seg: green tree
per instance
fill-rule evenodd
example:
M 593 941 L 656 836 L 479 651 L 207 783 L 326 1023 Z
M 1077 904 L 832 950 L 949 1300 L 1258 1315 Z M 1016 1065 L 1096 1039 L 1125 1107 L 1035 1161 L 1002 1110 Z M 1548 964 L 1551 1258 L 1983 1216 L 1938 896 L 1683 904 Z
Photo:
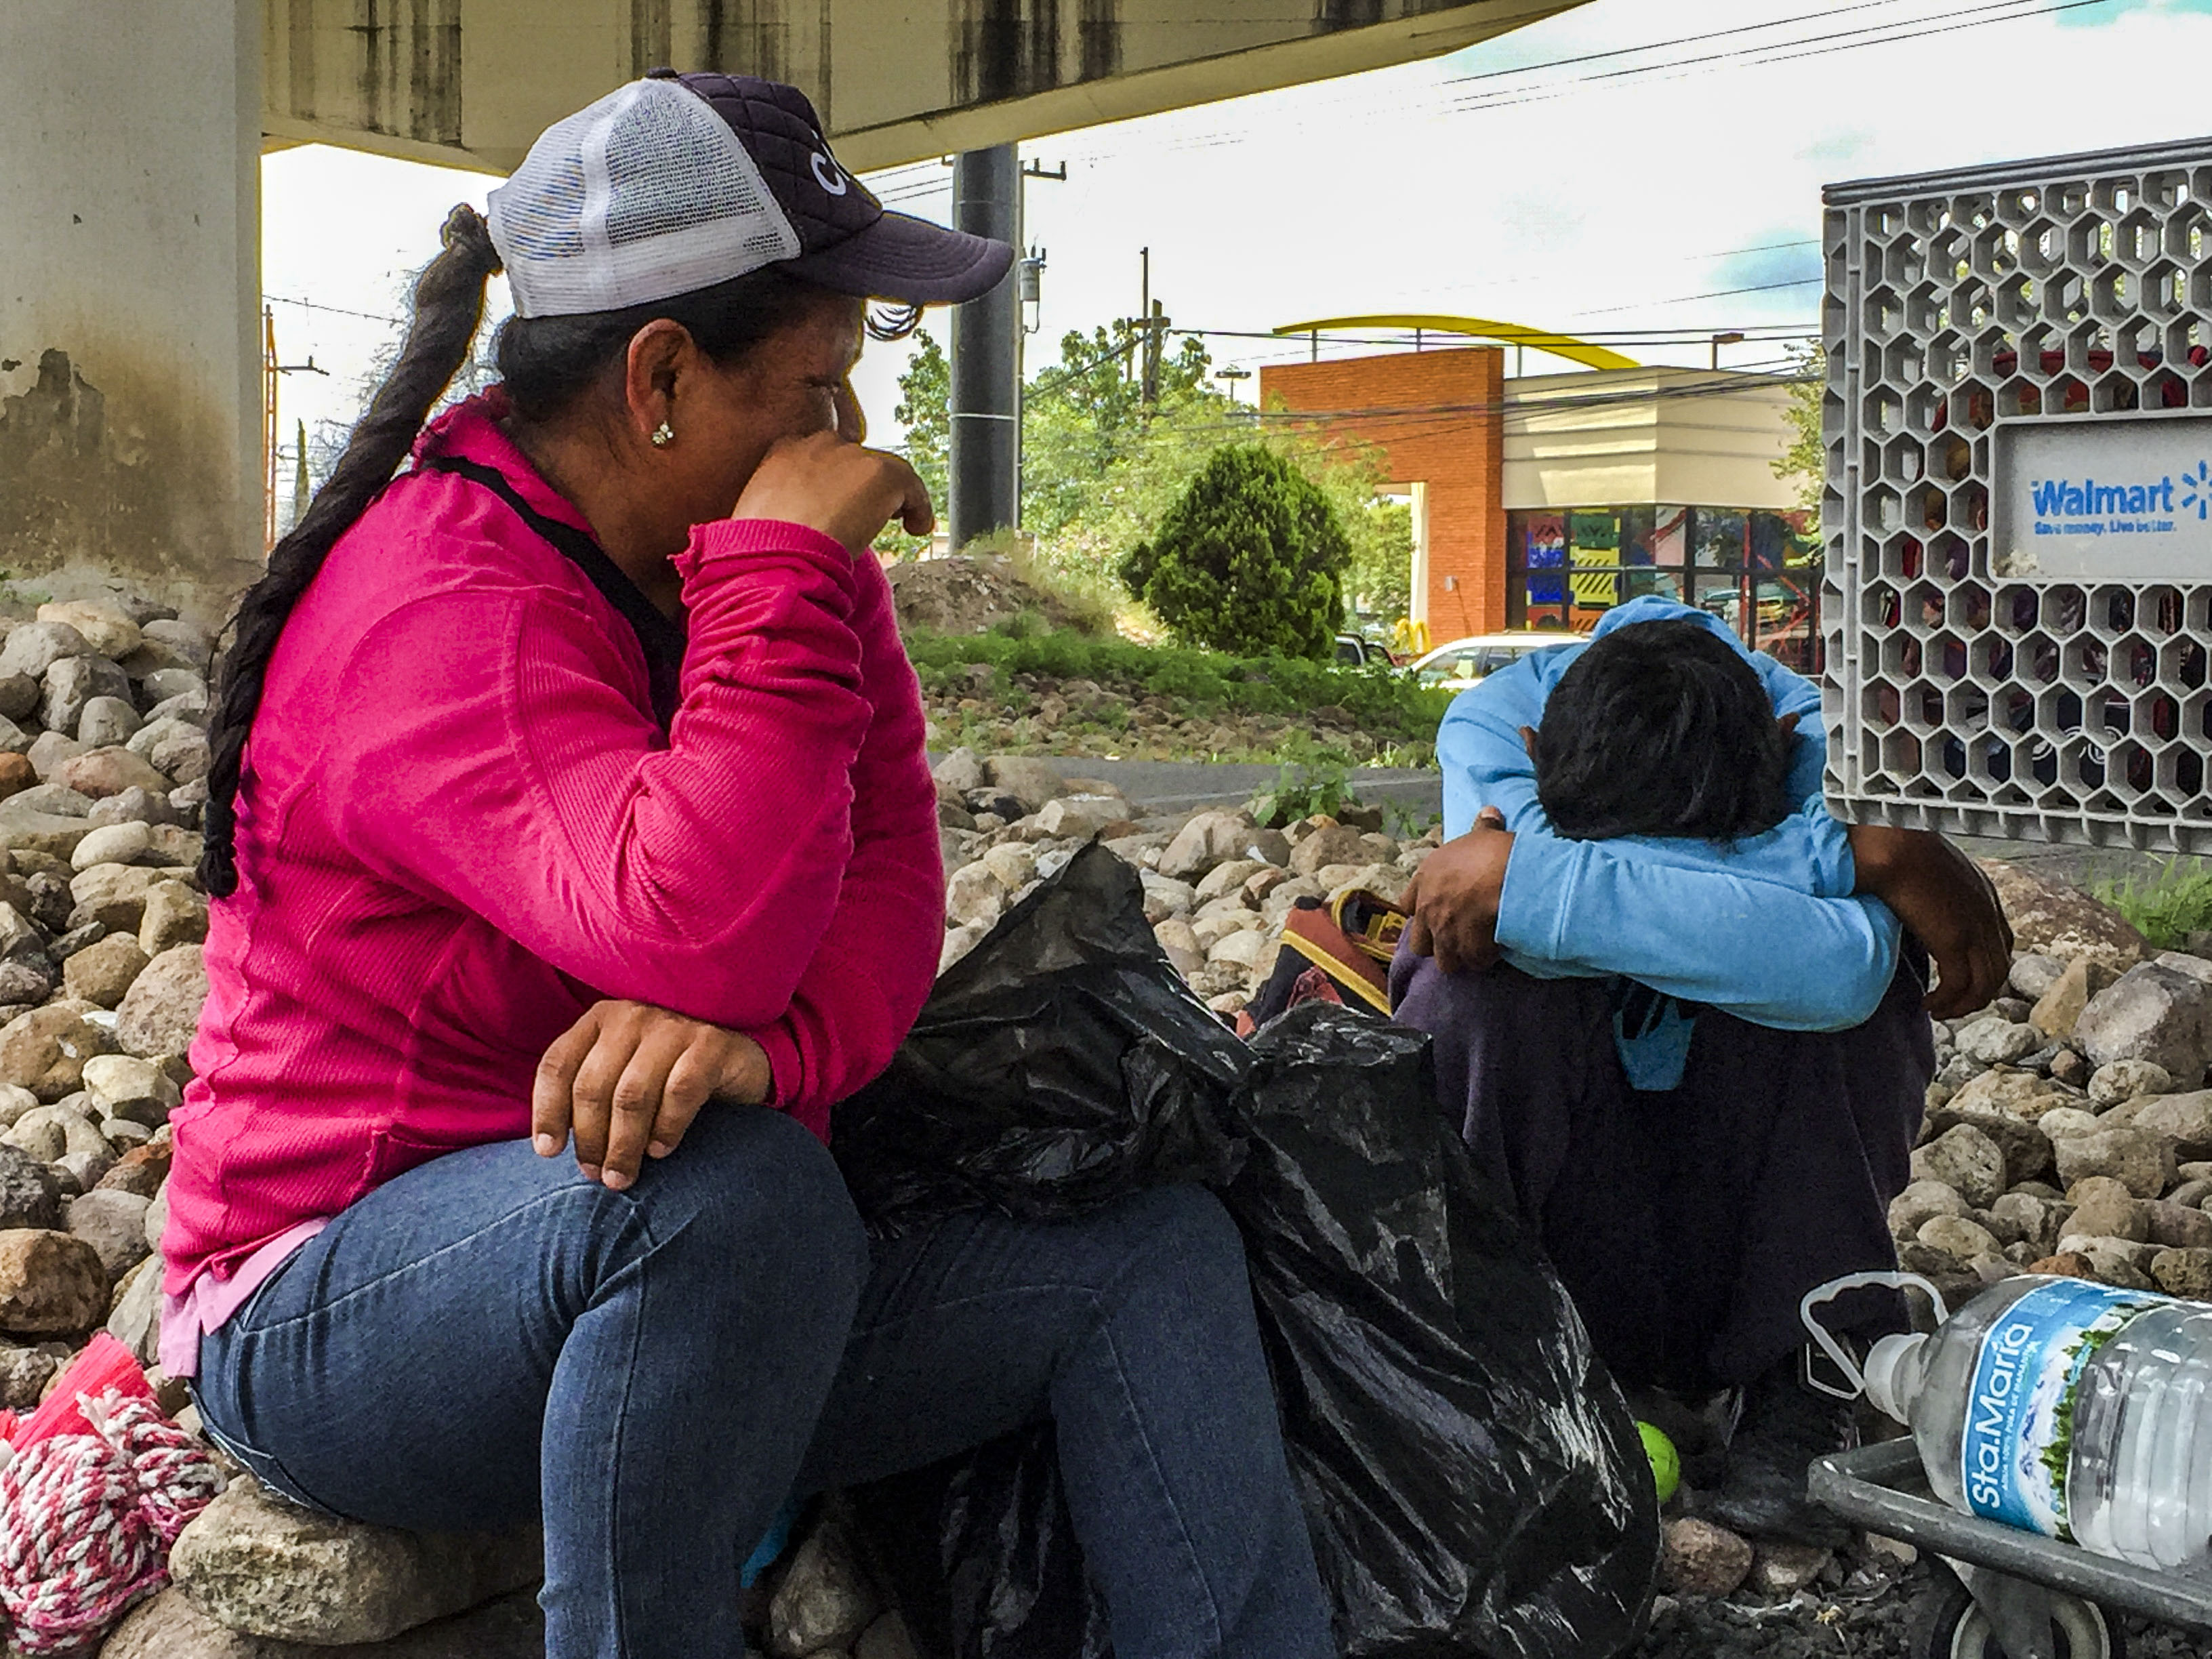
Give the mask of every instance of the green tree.
M 1826 376 L 1825 350 L 1818 342 L 1790 350 L 1796 377 L 1789 390 L 1790 402 L 1786 415 L 1792 439 L 1782 456 L 1771 464 L 1776 477 L 1794 483 L 1800 503 L 1808 516 L 1803 535 L 1816 539 L 1820 534 L 1820 515 L 1827 454 L 1822 439 L 1822 404 Z
M 1318 659 L 1328 655 L 1342 611 L 1341 575 L 1351 556 L 1350 543 L 1329 496 L 1290 459 L 1261 443 L 1222 445 L 1211 454 L 1178 500 L 1163 515 L 1156 536 L 1133 547 L 1117 569 L 1126 586 L 1183 640 L 1217 650 Z
M 940 517 L 946 509 L 949 469 L 950 412 L 950 362 L 933 336 L 921 334 L 898 381 L 901 398 L 893 413 L 906 432 L 906 457 L 923 482 Z

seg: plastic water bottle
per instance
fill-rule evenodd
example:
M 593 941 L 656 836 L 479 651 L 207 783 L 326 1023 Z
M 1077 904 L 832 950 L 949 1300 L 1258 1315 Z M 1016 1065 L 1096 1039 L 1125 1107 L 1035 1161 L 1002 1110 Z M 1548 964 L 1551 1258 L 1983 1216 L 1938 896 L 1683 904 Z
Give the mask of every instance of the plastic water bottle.
M 2021 1275 L 1993 1284 L 1929 1335 L 1888 1335 L 1877 1341 L 1863 1368 L 1866 1395 L 1879 1409 L 1911 1428 L 1935 1493 L 1958 1509 L 2146 1567 L 2212 1574 L 2212 1305 L 2061 1278 Z

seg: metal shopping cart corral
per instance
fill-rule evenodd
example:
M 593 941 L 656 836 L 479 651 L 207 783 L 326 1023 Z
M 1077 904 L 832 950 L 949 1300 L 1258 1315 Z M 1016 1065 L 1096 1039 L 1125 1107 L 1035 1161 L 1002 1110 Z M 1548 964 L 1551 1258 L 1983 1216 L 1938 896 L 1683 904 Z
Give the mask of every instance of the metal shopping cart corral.
M 1960 1513 L 1931 1495 L 1914 1442 L 1902 1438 L 1820 1459 L 1811 1467 L 1810 1492 L 1814 1498 L 1857 1525 L 1938 1556 L 1954 1576 L 1917 1612 L 1911 1659 L 2124 1659 L 2124 1639 L 2116 1613 L 2130 1613 L 2191 1628 L 2212 1638 L 2212 1578 L 2146 1569 L 2092 1553 L 2078 1547 Z

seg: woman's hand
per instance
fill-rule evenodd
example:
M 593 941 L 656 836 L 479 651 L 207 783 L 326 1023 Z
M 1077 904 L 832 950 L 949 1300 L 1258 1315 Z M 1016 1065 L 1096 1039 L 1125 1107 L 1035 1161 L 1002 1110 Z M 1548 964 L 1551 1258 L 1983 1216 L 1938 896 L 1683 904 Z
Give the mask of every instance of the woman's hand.
M 865 448 L 830 430 L 779 441 L 768 453 L 743 489 L 732 516 L 739 519 L 769 519 L 804 525 L 834 538 L 857 556 L 868 549 L 886 522 L 896 516 L 908 534 L 925 537 L 933 529 L 934 518 L 927 488 L 906 460 L 884 452 Z
M 634 1182 L 643 1156 L 665 1157 L 676 1147 L 704 1103 L 711 1097 L 759 1104 L 769 1092 L 770 1073 L 765 1053 L 750 1037 L 633 1000 L 605 1000 L 594 1006 L 548 1048 L 538 1068 L 533 1088 L 532 1135 L 539 1156 L 556 1157 L 573 1135 L 579 1164 L 586 1176 L 619 1191 Z

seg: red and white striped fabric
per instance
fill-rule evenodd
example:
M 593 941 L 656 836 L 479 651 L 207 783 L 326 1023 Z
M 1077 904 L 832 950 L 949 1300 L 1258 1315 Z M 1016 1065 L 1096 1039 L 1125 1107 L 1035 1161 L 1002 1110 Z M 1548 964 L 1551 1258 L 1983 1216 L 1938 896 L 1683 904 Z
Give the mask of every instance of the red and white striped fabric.
M 162 1413 L 127 1351 L 104 1337 L 78 1358 L 46 1405 L 12 1435 L 6 1467 L 0 1469 L 0 1605 L 12 1627 L 13 1647 L 27 1656 L 88 1654 L 122 1612 L 166 1582 L 168 1550 L 185 1525 L 219 1492 L 223 1480 L 206 1449 Z

